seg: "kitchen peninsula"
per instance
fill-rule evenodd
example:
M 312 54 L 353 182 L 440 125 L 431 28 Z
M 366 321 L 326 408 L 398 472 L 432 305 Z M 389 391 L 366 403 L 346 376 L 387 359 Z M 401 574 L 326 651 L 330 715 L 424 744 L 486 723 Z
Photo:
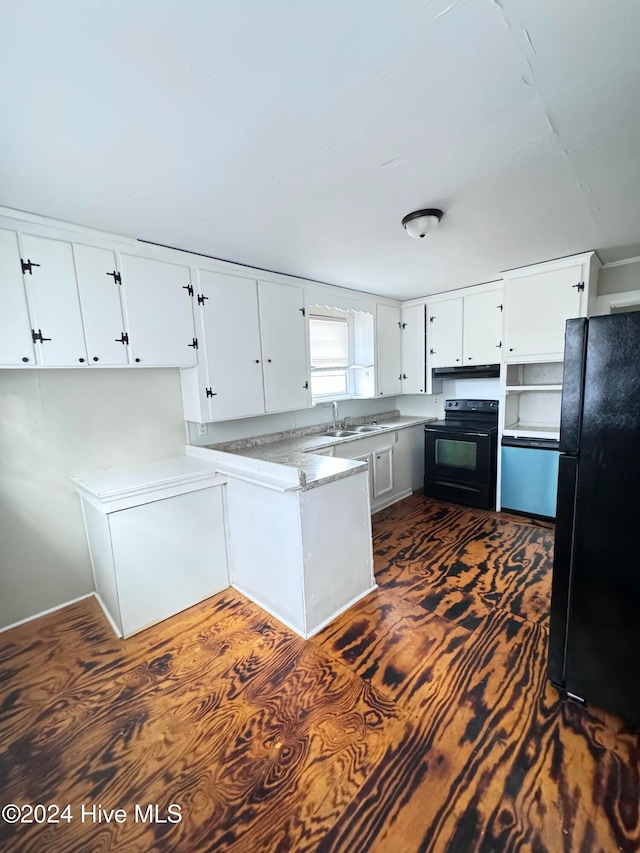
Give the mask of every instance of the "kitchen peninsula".
M 226 478 L 225 497 L 228 563 L 232 585 L 305 638 L 311 636 L 375 587 L 371 541 L 371 507 L 376 505 L 376 476 L 381 487 L 379 500 L 390 504 L 419 486 L 418 476 L 423 424 L 431 419 L 401 416 L 396 411 L 377 416 L 375 424 L 365 417 L 337 436 L 324 426 L 201 447 L 187 446 L 186 455 L 209 461 Z

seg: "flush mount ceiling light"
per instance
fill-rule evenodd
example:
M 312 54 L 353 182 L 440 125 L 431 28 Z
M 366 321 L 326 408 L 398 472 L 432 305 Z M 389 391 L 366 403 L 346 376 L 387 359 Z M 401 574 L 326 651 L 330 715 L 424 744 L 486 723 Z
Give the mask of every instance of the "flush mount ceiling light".
M 437 227 L 443 215 L 443 211 L 439 209 L 423 209 L 411 213 L 405 216 L 402 221 L 402 225 L 410 236 L 416 238 L 422 238 L 434 231 Z

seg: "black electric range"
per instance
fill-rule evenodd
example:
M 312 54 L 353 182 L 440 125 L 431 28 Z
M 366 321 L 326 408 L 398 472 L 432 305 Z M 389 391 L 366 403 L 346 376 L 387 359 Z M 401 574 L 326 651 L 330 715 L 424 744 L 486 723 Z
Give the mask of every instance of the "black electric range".
M 425 425 L 425 466 L 424 491 L 426 495 L 468 506 L 483 508 L 495 508 L 497 457 L 498 400 L 445 400 L 445 419 Z

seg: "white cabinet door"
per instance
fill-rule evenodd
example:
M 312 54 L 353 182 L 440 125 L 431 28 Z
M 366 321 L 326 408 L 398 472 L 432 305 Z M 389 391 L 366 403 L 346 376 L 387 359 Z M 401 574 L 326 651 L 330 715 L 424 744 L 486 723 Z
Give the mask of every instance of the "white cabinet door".
M 0 228 L 0 365 L 7 366 L 27 364 L 34 365 L 35 358 L 21 266 L 21 256 L 16 232 Z
M 425 305 L 417 305 L 402 309 L 402 394 L 417 394 L 426 392 L 425 343 Z
M 229 586 L 225 541 L 222 488 L 218 486 L 172 497 L 109 514 L 109 522 L 116 573 L 123 635 L 127 637 L 183 610 Z
M 193 313 L 193 298 L 190 294 L 190 270 L 185 266 L 121 253 L 122 286 L 132 361 L 143 366 L 194 366 L 197 361 Z
M 458 367 L 462 365 L 462 345 L 463 299 L 459 297 L 428 305 L 429 322 L 427 326 L 429 341 L 430 364 L 432 368 L 439 367 Z
M 78 244 L 73 244 L 73 250 L 89 364 L 106 365 L 125 365 L 129 362 L 121 299 L 119 277 L 115 253 L 111 250 Z
M 475 365 L 494 364 L 501 361 L 502 313 L 502 290 L 471 294 L 464 297 L 463 322 L 463 364 L 468 365 Z
M 387 493 L 393 491 L 394 486 L 393 477 L 393 447 L 389 446 L 374 451 L 372 455 L 373 457 L 373 499 L 375 500 Z
M 377 304 L 376 323 L 377 357 L 376 369 L 377 391 L 379 396 L 390 396 L 402 394 L 401 370 L 402 368 L 401 343 L 401 311 L 399 307 L 382 304 Z
M 196 309 L 201 312 L 204 338 L 201 354 L 206 360 L 208 381 L 204 393 L 206 398 L 208 387 L 211 410 L 211 420 L 245 417 L 265 412 L 263 386 L 262 362 L 256 281 L 246 278 L 199 270 L 200 293 L 205 297 Z M 300 323 L 300 313 L 296 319 Z
M 22 233 L 23 260 L 30 264 L 24 275 L 24 279 L 34 332 L 42 339 L 36 341 L 36 357 L 39 364 L 49 366 L 80 366 L 86 363 L 87 356 L 85 345 L 72 247 L 71 243 Z
M 309 383 L 310 372 L 307 355 L 307 327 L 304 314 L 304 290 L 299 287 L 260 281 L 258 285 L 260 324 L 262 341 L 265 407 L 267 412 L 300 409 L 311 406 Z
M 511 278 L 506 281 L 506 315 L 505 355 L 507 360 L 515 361 L 530 357 L 552 357 L 562 359 L 564 351 L 565 320 L 580 316 L 580 292 L 578 286 L 583 280 L 582 264 L 570 267 Z

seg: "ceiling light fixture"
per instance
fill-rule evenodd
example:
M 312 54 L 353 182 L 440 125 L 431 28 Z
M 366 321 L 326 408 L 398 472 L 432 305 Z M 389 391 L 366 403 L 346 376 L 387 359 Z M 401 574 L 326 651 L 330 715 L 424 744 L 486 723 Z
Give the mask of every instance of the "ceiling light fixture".
M 411 213 L 405 216 L 402 221 L 402 225 L 410 236 L 416 238 L 422 238 L 434 231 L 437 227 L 443 215 L 443 211 L 439 209 L 423 209 Z

